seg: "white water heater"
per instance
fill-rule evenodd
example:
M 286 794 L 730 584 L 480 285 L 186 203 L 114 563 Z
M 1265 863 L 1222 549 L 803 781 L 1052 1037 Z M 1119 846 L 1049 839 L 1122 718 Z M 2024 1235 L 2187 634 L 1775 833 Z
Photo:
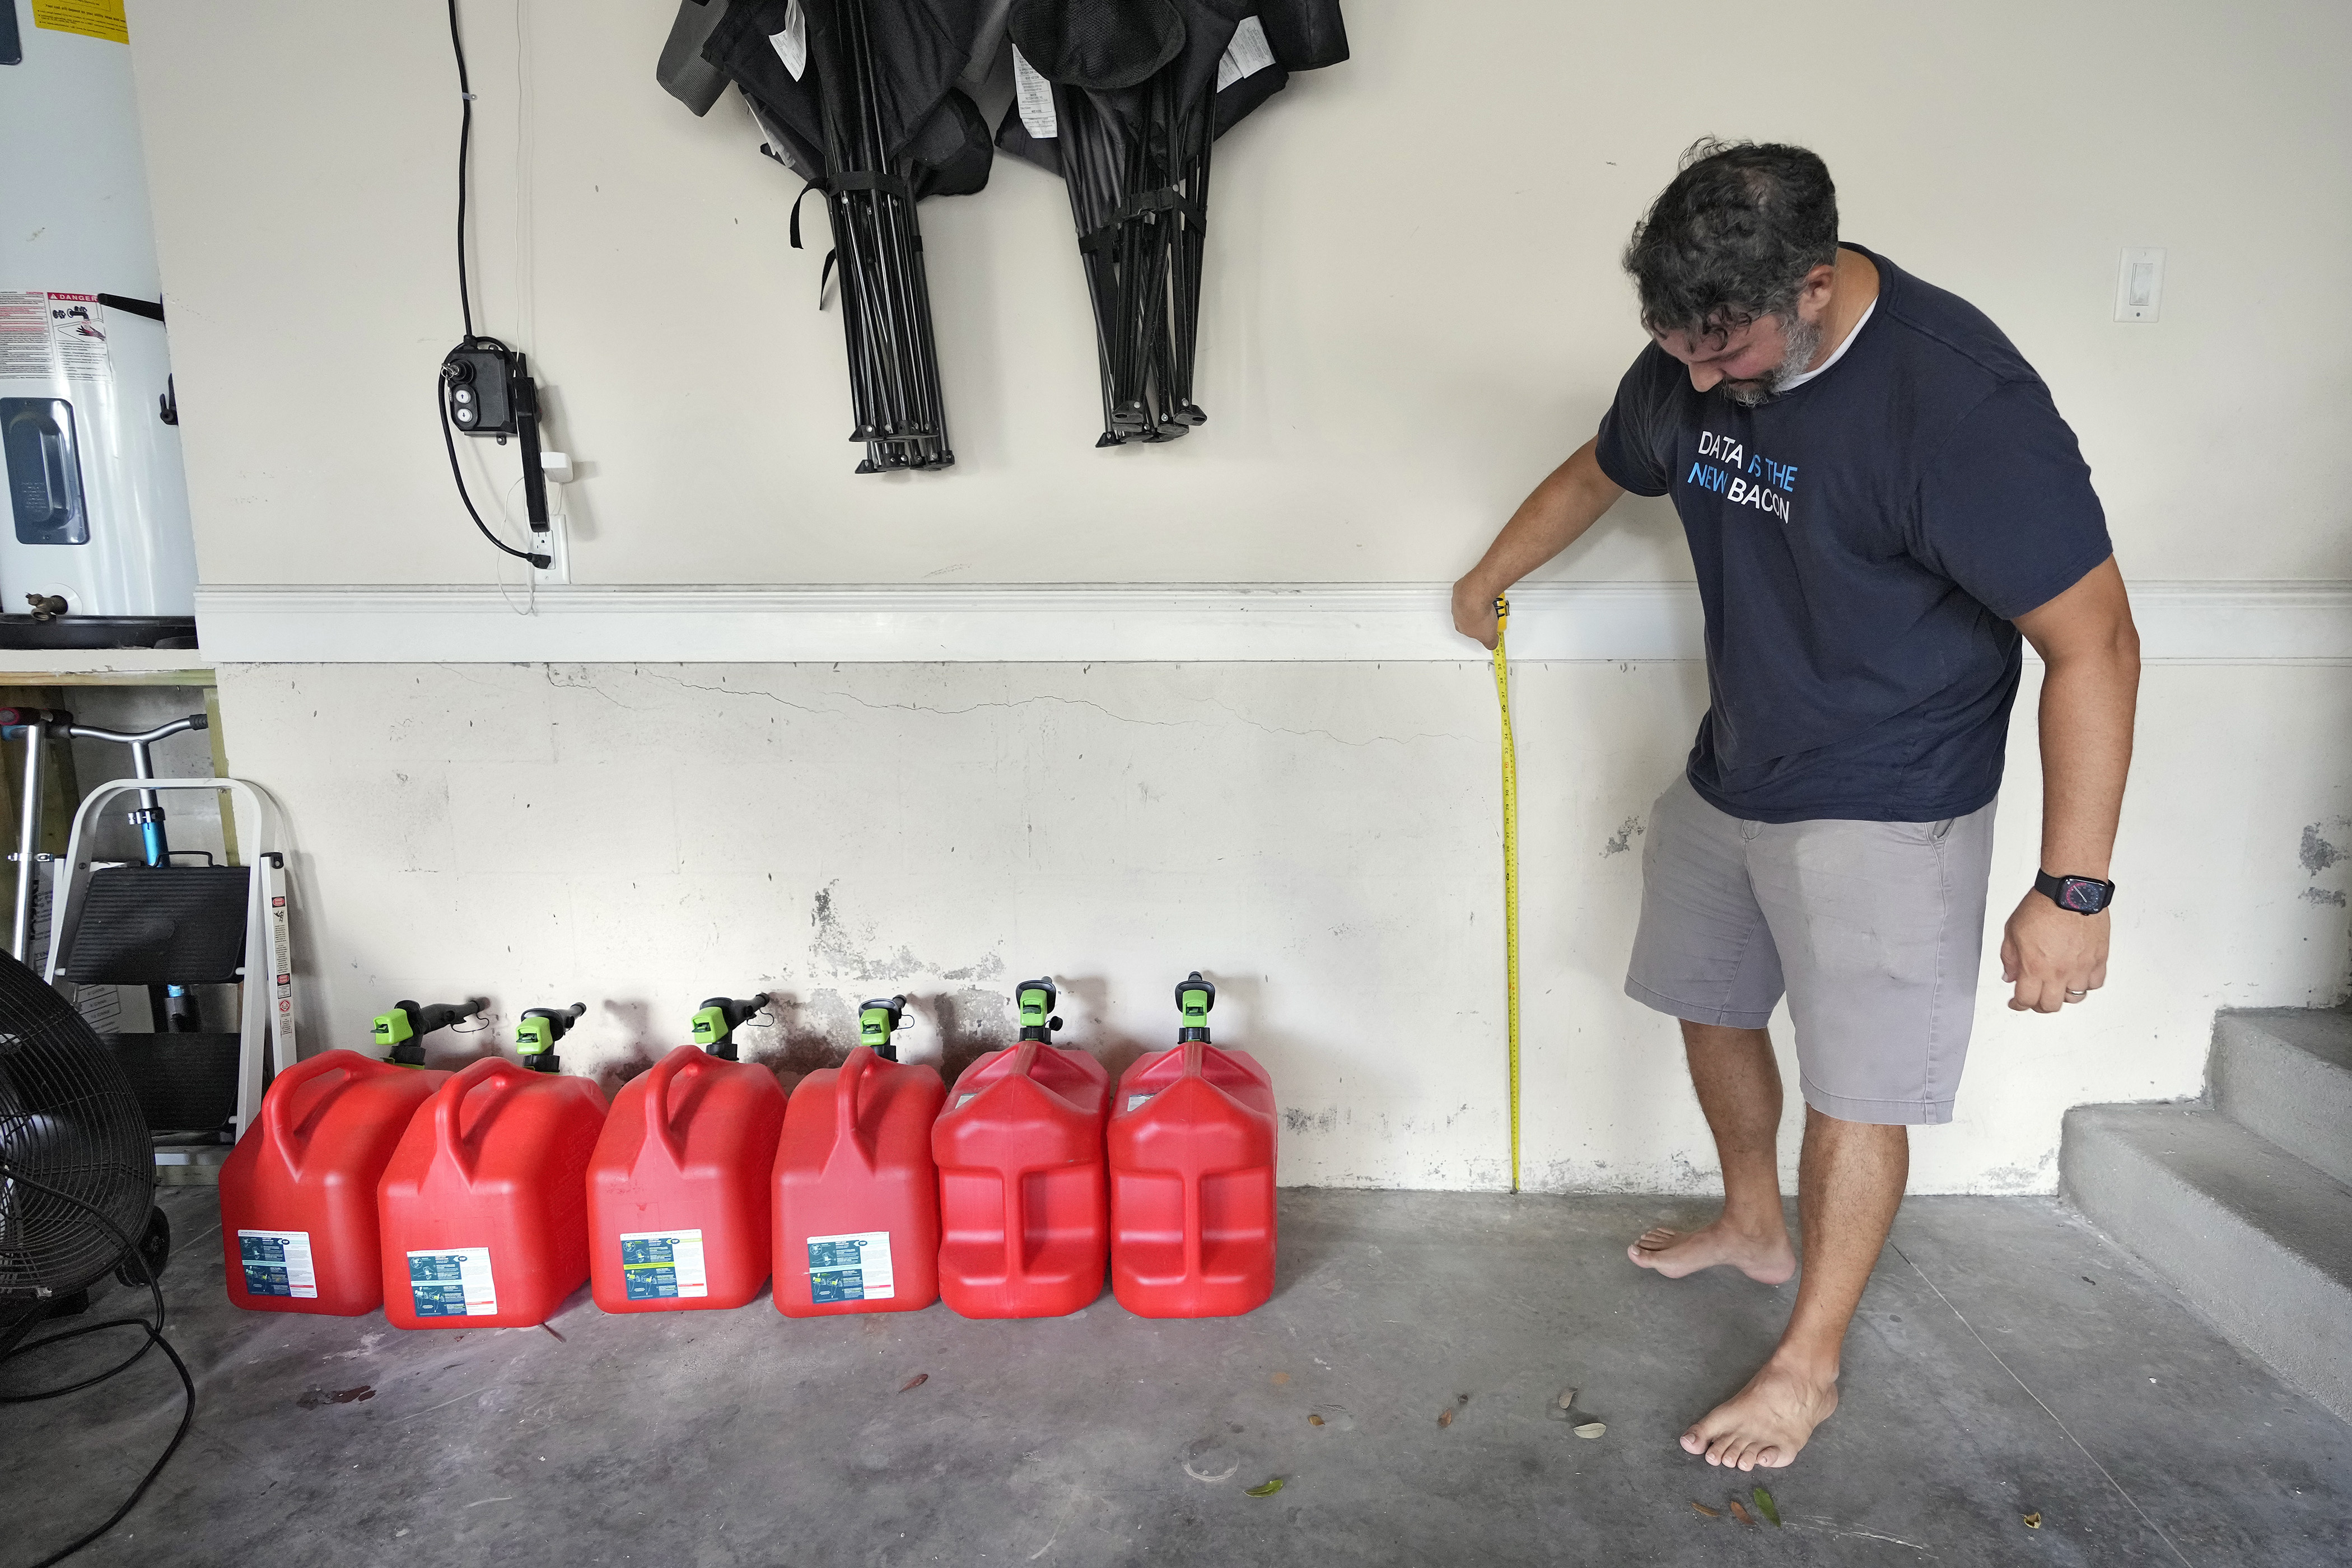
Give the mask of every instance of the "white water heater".
M 14 621 L 33 610 L 26 598 L 64 601 L 67 623 L 80 617 L 183 618 L 193 615 L 194 560 L 129 47 L 118 25 L 120 5 L 29 5 L 28 0 L 0 0 L 14 16 L 0 26 L 0 446 L 5 448 L 6 504 L 0 507 L 0 612 Z

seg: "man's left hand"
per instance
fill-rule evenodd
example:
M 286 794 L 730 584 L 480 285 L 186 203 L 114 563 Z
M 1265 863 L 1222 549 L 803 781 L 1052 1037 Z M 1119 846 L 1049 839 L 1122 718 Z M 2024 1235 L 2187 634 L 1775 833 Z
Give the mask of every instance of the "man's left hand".
M 2105 984 L 2111 919 L 2105 910 L 2087 916 L 2064 910 L 2039 891 L 2029 891 L 2007 922 L 2001 947 L 2002 978 L 2015 986 L 2008 1006 L 2012 1010 L 2055 1014 L 2068 1002 L 2079 1002 Z

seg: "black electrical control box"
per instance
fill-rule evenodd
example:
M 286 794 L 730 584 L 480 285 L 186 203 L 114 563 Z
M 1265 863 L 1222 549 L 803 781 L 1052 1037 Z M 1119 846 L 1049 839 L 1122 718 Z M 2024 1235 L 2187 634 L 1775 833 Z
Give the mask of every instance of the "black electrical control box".
M 521 355 L 501 346 L 472 339 L 451 351 L 444 362 L 443 392 L 450 422 L 460 433 L 481 436 L 512 436 L 518 434 L 516 381 L 522 374 Z

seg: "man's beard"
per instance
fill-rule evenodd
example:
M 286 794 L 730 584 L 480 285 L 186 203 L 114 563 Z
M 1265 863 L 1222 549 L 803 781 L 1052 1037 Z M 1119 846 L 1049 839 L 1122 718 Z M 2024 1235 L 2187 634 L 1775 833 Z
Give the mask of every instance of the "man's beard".
M 1809 322 L 1793 314 L 1780 319 L 1786 349 L 1781 363 L 1767 376 L 1741 381 L 1726 381 L 1722 385 L 1727 396 L 1740 406 L 1751 409 L 1763 405 L 1780 395 L 1790 381 L 1803 374 L 1818 352 L 1823 334 L 1820 321 Z

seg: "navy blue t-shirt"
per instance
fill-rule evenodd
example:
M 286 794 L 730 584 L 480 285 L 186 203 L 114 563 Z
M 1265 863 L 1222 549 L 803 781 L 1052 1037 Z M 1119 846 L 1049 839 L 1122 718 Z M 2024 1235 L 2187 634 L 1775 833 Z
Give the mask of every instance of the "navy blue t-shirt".
M 1686 368 L 1654 342 L 1629 369 L 1597 437 L 1596 458 L 1610 479 L 1638 495 L 1672 493 L 1690 544 L 1704 608 L 1711 702 L 1687 763 L 1692 786 L 1711 804 L 1743 819 L 1779 823 L 1827 818 L 1926 822 L 1969 814 L 1994 798 L 2001 777 L 2007 725 L 2022 664 L 2015 619 L 2068 589 L 2112 553 L 2103 513 L 2074 437 L 2036 373 L 1982 312 L 1857 246 L 1880 273 L 1876 306 L 1832 367 L 1754 410 L 1692 386 Z

